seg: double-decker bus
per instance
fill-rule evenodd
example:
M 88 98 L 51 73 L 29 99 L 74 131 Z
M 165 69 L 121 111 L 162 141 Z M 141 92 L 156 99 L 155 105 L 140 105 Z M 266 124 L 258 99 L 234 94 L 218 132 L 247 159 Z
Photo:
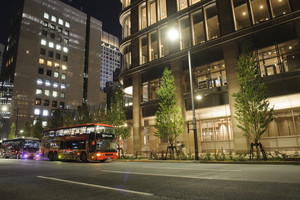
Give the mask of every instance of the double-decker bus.
M 86 124 L 67 127 L 63 127 L 54 129 L 44 130 L 41 145 L 41 152 L 43 156 L 47 158 L 51 161 L 58 160 L 79 160 L 83 162 L 92 161 L 99 161 L 103 162 L 110 159 L 117 159 L 117 153 L 115 139 L 113 132 L 113 128 L 111 125 L 92 123 Z
M 5 140 L 2 141 L 1 149 L 1 153 L 3 158 L 28 158 L 32 159 L 40 157 L 39 150 L 40 141 L 38 138 L 28 137 L 22 137 L 24 138 L 20 138 Z

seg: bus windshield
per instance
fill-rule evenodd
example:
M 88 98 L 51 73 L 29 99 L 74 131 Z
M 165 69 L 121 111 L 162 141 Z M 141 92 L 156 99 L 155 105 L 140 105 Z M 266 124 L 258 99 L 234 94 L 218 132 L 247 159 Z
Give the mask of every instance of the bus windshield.
M 24 143 L 24 150 L 39 150 L 39 141 L 35 140 L 25 140 Z

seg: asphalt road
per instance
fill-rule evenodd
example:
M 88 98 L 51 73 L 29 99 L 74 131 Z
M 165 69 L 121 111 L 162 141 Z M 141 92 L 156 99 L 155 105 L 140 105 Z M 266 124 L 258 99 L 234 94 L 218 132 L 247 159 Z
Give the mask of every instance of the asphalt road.
M 300 166 L 296 165 L 228 164 L 212 164 L 194 163 L 130 162 L 88 163 L 73 162 L 21 160 L 11 159 L 0 159 L 0 200 L 12 200 L 41 199 L 46 200 L 50 199 L 57 200 L 124 199 L 189 199 L 214 199 L 218 200 L 227 199 L 235 199 L 240 200 L 245 199 L 254 200 L 259 199 L 268 200 L 300 199 Z

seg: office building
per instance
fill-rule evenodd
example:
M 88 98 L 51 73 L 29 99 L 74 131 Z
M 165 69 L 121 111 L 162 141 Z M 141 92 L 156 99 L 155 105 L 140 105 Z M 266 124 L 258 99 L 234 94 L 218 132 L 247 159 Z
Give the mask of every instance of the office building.
M 160 84 L 160 80 L 163 70 L 167 67 L 172 70 L 175 80 L 177 95 L 186 124 L 191 124 L 192 118 L 191 95 L 190 91 L 188 63 L 188 49 L 191 53 L 192 79 L 195 94 L 204 97 L 199 101 L 195 99 L 195 114 L 198 133 L 197 137 L 200 152 L 244 152 L 249 150 L 249 145 L 243 133 L 237 126 L 237 121 L 234 116 L 234 99 L 231 95 L 239 90 L 236 73 L 237 61 L 243 45 L 247 43 L 251 43 L 265 83 L 268 87 L 267 94 L 270 104 L 274 106 L 275 120 L 271 122 L 261 141 L 268 151 L 280 150 L 300 150 L 300 18 L 300 5 L 298 0 L 130 0 L 121 0 L 123 8 L 119 18 L 123 28 L 123 37 L 120 47 L 123 57 L 123 68 L 120 78 L 124 85 L 128 100 L 133 103 L 126 108 L 128 123 L 132 136 L 124 142 L 124 149 L 129 153 L 147 150 L 166 150 L 167 145 L 166 141 L 158 139 L 154 134 L 154 115 L 158 105 L 156 92 Z M 177 139 L 185 144 L 187 153 L 194 153 L 194 139 L 192 131 L 189 134 L 186 126 L 185 130 Z M 169 41 L 166 33 L 172 28 L 178 29 L 179 35 L 179 41 Z
M 101 60 L 102 22 L 68 5 L 57 0 L 45 0 L 41 1 L 31 0 L 24 0 L 17 11 L 12 21 L 4 55 L 2 73 L 2 80 L 4 84 L 12 84 L 10 116 L 10 123 L 15 122 L 17 125 L 17 130 L 18 136 L 26 121 L 33 122 L 37 117 L 41 117 L 44 126 L 53 109 L 75 109 L 83 103 L 93 106 L 103 103 L 103 94 L 100 90 L 100 72 Z

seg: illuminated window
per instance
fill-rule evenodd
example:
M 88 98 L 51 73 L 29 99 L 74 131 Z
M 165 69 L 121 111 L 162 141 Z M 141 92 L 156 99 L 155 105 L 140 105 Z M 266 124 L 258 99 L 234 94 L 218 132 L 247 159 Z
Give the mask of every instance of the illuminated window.
M 54 47 L 54 43 L 53 42 L 49 42 L 49 47 L 52 48 Z
M 43 84 L 43 80 L 41 79 L 37 79 L 37 85 L 42 85 Z
M 233 9 L 235 25 L 235 29 L 238 30 L 247 27 L 251 25 L 250 20 L 250 18 L 248 10 L 247 1 L 249 0 L 232 0 Z
M 45 116 L 49 116 L 49 111 L 47 110 L 43 110 L 43 114 L 41 115 Z
M 44 91 L 44 95 L 49 96 L 50 96 L 50 90 L 47 89 Z
M 60 98 L 65 98 L 65 93 L 63 92 L 60 93 Z
M 47 66 L 52 66 L 52 62 L 51 61 L 47 61 Z
M 143 36 L 140 39 L 140 64 L 146 64 L 144 63 L 148 62 L 148 50 L 147 39 L 147 35 Z
M 58 45 L 57 43 L 56 48 L 57 50 L 61 50 L 61 45 Z
M 140 30 L 143 29 L 147 26 L 147 22 L 146 9 L 146 2 L 142 3 L 139 7 L 139 26 Z
M 124 47 L 124 51 L 123 54 L 124 52 L 123 61 L 124 67 L 125 69 L 129 69 L 131 65 L 131 45 L 129 44 Z
M 202 0 L 191 0 L 191 4 L 194 4 L 201 1 Z
M 178 11 L 182 10 L 188 7 L 188 1 L 186 0 L 177 0 L 177 7 Z
M 42 94 L 42 89 L 36 89 L 36 94 L 38 95 Z
M 63 52 L 68 53 L 68 48 L 67 47 L 63 47 Z
M 61 74 L 61 79 L 65 80 L 66 78 L 66 74 Z
M 51 21 L 56 22 L 57 22 L 57 17 L 55 16 L 51 16 Z
M 51 87 L 51 83 L 50 80 L 45 80 L 45 86 L 49 87 L 50 85 Z
M 270 16 L 269 15 L 268 6 L 266 0 L 251 0 L 250 3 L 253 15 L 253 19 L 255 24 L 268 20 L 269 20 Z
M 164 57 L 168 55 L 169 55 L 169 39 L 167 37 L 167 29 L 168 28 L 164 27 L 160 29 L 159 28 L 159 32 L 160 46 L 159 44 L 160 52 L 160 57 Z
M 58 23 L 61 25 L 65 24 L 64 23 L 64 21 L 60 18 L 59 17 Z
M 53 82 L 53 86 L 54 88 L 58 88 L 58 82 Z
M 63 31 L 64 35 L 68 35 L 67 36 L 69 35 L 69 31 L 67 30 L 65 30 Z
M 166 1 L 167 0 L 159 0 L 159 13 L 158 11 L 159 20 L 161 20 L 167 17 Z
M 65 83 L 61 83 L 61 89 L 65 89 L 66 88 L 66 84 Z
M 41 112 L 40 109 L 36 109 L 38 108 L 34 109 L 34 115 L 40 115 Z
M 156 0 L 149 0 L 149 13 L 148 11 L 149 15 L 149 25 L 151 25 L 157 22 L 157 5 Z
M 150 33 L 149 36 L 150 53 L 150 61 L 157 59 L 158 59 L 158 42 L 157 31 L 154 31 Z
M 62 70 L 67 70 L 67 66 L 65 65 L 61 65 Z
M 35 105 L 41 105 L 41 99 L 40 98 L 36 98 L 35 101 Z
M 63 44 L 69 44 L 69 40 L 65 38 L 64 38 L 63 42 L 65 43 Z
M 205 14 L 207 21 L 206 20 L 207 36 L 207 40 L 209 40 L 217 38 L 220 36 L 219 29 L 219 25 L 217 13 L 216 4 L 212 4 L 206 7 L 205 8 Z
M 180 27 L 180 38 L 181 36 L 180 44 L 181 50 L 184 49 L 188 48 L 190 44 L 190 22 L 188 17 L 183 17 L 185 18 L 180 19 L 179 23 Z
M 56 67 L 59 67 L 59 63 L 54 63 L 55 68 Z
M 54 78 L 58 78 L 59 77 L 59 73 L 58 72 L 54 72 L 54 74 L 53 72 Z
M 39 64 L 44 64 L 45 62 L 45 60 L 41 58 L 39 58 Z
M 123 25 L 123 38 L 128 37 L 130 35 L 131 27 L 130 14 L 129 14 L 125 17 Z
M 45 39 L 42 39 L 41 41 L 41 45 L 46 45 L 47 43 Z
M 43 24 L 44 27 L 48 27 L 48 22 L 44 21 Z
M 290 6 L 289 5 L 289 1 L 287 0 L 270 0 L 272 15 L 274 17 L 275 17 L 286 14 L 290 12 L 291 12 Z
M 204 27 L 203 13 L 202 10 L 201 10 L 192 14 L 192 25 L 193 31 L 192 29 L 193 37 L 193 44 L 196 45 L 205 42 L 205 38 Z
M 70 28 L 70 22 L 66 21 L 65 24 L 66 27 L 69 28 Z
M 52 94 L 53 97 L 57 97 L 58 96 L 58 92 L 57 91 L 53 91 Z
M 45 12 L 44 13 L 44 17 L 45 19 L 49 19 L 49 13 Z

